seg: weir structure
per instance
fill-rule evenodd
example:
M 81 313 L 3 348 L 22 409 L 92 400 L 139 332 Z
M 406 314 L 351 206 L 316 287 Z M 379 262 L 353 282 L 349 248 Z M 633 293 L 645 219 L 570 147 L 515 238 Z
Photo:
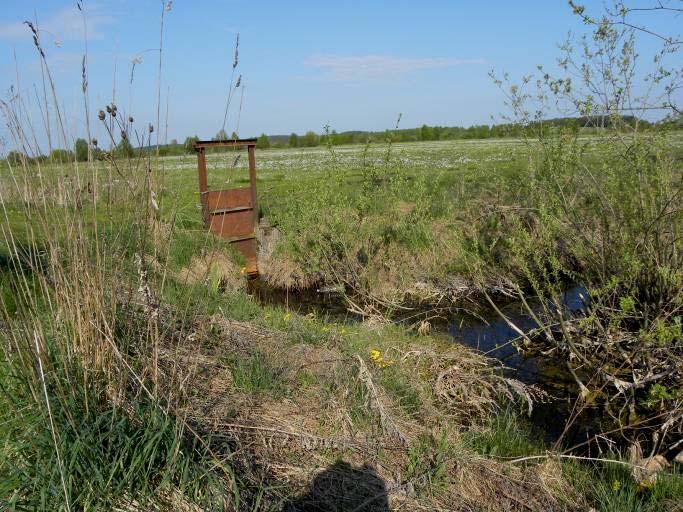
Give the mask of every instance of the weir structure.
M 257 139 L 245 139 L 200 141 L 194 142 L 193 147 L 197 154 L 198 164 L 198 174 L 201 208 L 205 227 L 212 233 L 225 239 L 233 245 L 246 259 L 245 269 L 248 277 L 254 278 L 258 275 L 256 230 L 258 223 L 258 212 L 256 190 L 256 175 L 255 150 Z M 248 155 L 248 165 L 250 186 L 246 187 L 217 190 L 209 190 L 206 160 L 206 150 L 217 148 L 246 148 Z

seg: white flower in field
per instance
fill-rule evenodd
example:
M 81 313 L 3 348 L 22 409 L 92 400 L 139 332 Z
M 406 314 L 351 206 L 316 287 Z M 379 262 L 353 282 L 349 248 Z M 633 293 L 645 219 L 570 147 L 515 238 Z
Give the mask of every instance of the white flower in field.
M 156 211 L 160 210 L 159 209 L 158 204 L 156 200 L 156 193 L 153 191 L 151 191 L 151 196 L 150 201 L 152 208 Z

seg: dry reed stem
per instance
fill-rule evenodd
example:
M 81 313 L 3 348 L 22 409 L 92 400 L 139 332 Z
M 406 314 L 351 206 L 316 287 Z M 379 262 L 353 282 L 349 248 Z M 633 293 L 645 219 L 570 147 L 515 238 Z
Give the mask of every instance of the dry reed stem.
M 407 446 L 409 443 L 408 439 L 398 426 L 387 410 L 385 403 L 388 399 L 380 391 L 375 384 L 370 371 L 361 357 L 356 355 L 358 370 L 358 378 L 365 386 L 369 394 L 370 404 L 379 416 L 381 426 L 385 434 L 391 438 L 395 439 L 402 445 Z

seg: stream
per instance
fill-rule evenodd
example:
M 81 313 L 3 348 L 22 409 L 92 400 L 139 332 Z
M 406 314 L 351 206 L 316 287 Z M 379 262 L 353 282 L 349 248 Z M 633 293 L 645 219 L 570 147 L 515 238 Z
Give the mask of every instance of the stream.
M 535 402 L 528 420 L 533 434 L 551 445 L 561 439 L 560 446 L 569 448 L 582 443 L 605 429 L 601 427 L 604 411 L 598 403 L 589 410 L 584 410 L 564 433 L 565 426 L 571 415 L 578 393 L 577 384 L 563 362 L 551 355 L 531 354 L 519 351 L 515 342 L 520 336 L 497 312 L 492 309 L 478 318 L 470 315 L 455 315 L 444 325 L 454 342 L 463 344 L 499 361 L 504 367 L 505 376 L 516 379 L 526 384 L 536 386 L 549 395 L 543 402 Z M 303 313 L 314 311 L 321 311 L 342 321 L 349 321 L 350 317 L 338 295 L 308 291 L 286 293 L 269 289 L 261 285 L 252 289 L 260 300 L 272 304 L 284 304 Z M 498 307 L 513 324 L 526 333 L 539 327 L 520 302 L 513 302 Z M 581 315 L 586 308 L 587 290 L 580 286 L 568 287 L 563 295 L 559 306 L 569 315 Z M 537 300 L 528 303 L 534 311 L 540 310 L 542 305 Z M 587 453 L 589 446 L 581 452 Z
M 568 448 L 584 442 L 601 431 L 602 408 L 597 404 L 591 410 L 584 410 L 577 420 L 564 432 L 566 422 L 570 418 L 578 392 L 578 386 L 562 361 L 550 355 L 528 354 L 519 350 L 515 342 L 520 336 L 498 313 L 492 310 L 480 319 L 464 316 L 451 323 L 448 330 L 455 342 L 463 344 L 501 362 L 506 376 L 517 379 L 525 384 L 537 386 L 549 395 L 544 401 L 535 403 L 529 419 L 533 433 L 543 439 L 546 443 L 553 444 L 561 438 L 561 445 Z M 539 326 L 519 302 L 499 307 L 504 315 L 523 332 L 528 333 Z M 586 308 L 587 290 L 579 285 L 567 289 L 563 295 L 561 306 L 568 315 L 581 315 Z M 540 302 L 530 303 L 533 310 L 540 308 Z

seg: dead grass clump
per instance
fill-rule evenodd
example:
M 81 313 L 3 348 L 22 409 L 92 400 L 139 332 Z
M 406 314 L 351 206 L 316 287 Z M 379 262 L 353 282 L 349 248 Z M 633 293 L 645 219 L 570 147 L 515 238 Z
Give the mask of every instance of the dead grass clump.
M 394 206 L 395 211 L 402 216 L 406 216 L 415 210 L 416 206 L 415 202 L 401 201 L 397 201 Z
M 286 290 L 304 290 L 314 287 L 320 280 L 320 276 L 315 273 L 306 272 L 300 265 L 288 257 L 274 253 L 282 237 L 280 231 L 276 228 L 271 226 L 268 219 L 262 217 L 257 231 L 258 243 L 258 255 L 259 277 L 265 284 L 272 288 Z
M 198 334 L 204 334 L 205 338 L 210 337 L 215 341 L 210 344 L 214 349 L 214 354 L 216 350 L 223 351 L 227 349 L 247 351 L 271 340 L 277 334 L 250 322 L 232 320 L 220 314 L 215 314 L 207 318 L 197 318 L 198 327 L 206 329 Z
M 356 356 L 358 367 L 358 380 L 363 383 L 367 391 L 366 395 L 369 408 L 377 414 L 383 433 L 390 439 L 397 441 L 400 445 L 406 446 L 410 443 L 406 433 L 397 423 L 391 413 L 392 405 L 390 400 L 384 392 L 381 387 L 376 386 L 371 373 L 364 361 L 360 356 Z
M 147 500 L 143 503 L 127 496 L 121 498 L 120 503 L 112 508 L 112 512 L 165 512 L 171 510 L 178 512 L 204 512 L 205 509 L 194 503 L 180 492 L 176 489 L 161 490 L 155 495 L 153 499 Z
M 151 233 L 153 245 L 160 251 L 165 252 L 167 249 L 171 241 L 174 234 L 174 225 L 157 219 L 151 224 Z
M 524 384 L 517 380 L 503 377 L 496 369 L 500 364 L 461 346 L 455 346 L 439 351 L 429 348 L 416 348 L 402 355 L 404 362 L 412 362 L 416 371 L 420 371 L 430 380 L 434 395 L 438 403 L 446 407 L 448 413 L 456 418 L 464 425 L 475 423 L 487 417 L 500 407 L 501 399 L 515 400 L 522 399 L 531 412 L 534 402 L 545 399 L 545 394 L 538 388 Z
M 306 273 L 297 263 L 290 259 L 282 256 L 265 256 L 259 258 L 259 277 L 269 286 L 276 289 L 289 290 L 304 290 L 312 288 L 321 281 L 320 276 L 316 273 Z
M 342 363 L 344 363 L 345 357 L 337 350 L 332 348 L 320 347 L 302 343 L 292 346 L 284 346 L 275 344 L 271 344 L 266 350 L 272 351 L 272 355 L 274 359 L 283 360 L 283 356 L 288 363 L 288 367 L 285 371 L 288 377 L 295 379 L 300 376 L 305 372 L 316 378 L 326 378 L 334 375 Z
M 214 282 L 226 289 L 235 290 L 241 289 L 245 287 L 245 277 L 238 266 L 232 261 L 228 255 L 218 251 L 212 251 L 200 256 L 193 256 L 189 265 L 176 273 L 175 278 L 180 282 L 189 284 L 200 283 L 211 284 Z
M 585 504 L 563 477 L 558 464 L 518 467 L 488 459 L 473 457 L 460 462 L 453 474 L 455 481 L 451 489 L 459 499 L 472 506 L 474 510 L 507 511 L 552 511 L 585 510 Z
M 404 354 L 393 348 L 385 352 L 389 366 L 376 365 L 375 361 L 347 355 L 335 347 L 288 343 L 284 334 L 216 315 L 197 320 L 188 334 L 177 338 L 175 347 L 166 346 L 159 357 L 185 374 L 186 401 L 177 409 L 193 427 L 211 442 L 217 454 L 227 447 L 235 464 L 243 469 L 243 476 L 257 485 L 270 481 L 282 484 L 268 500 L 286 499 L 284 510 L 298 510 L 305 506 L 350 503 L 365 510 L 402 508 L 408 510 L 563 510 L 555 496 L 571 496 L 572 491 L 554 462 L 525 467 L 483 458 L 462 444 L 452 419 L 461 424 L 482 419 L 495 408 L 495 397 L 504 392 L 505 381 L 496 379 L 485 358 L 464 348 L 418 348 Z M 254 392 L 235 386 L 233 361 L 250 359 L 257 353 L 265 366 L 274 369 L 286 392 Z M 393 372 L 408 375 L 422 403 L 417 418 L 403 410 L 390 386 Z M 450 432 L 444 443 L 421 443 L 422 439 L 436 439 L 443 430 Z

